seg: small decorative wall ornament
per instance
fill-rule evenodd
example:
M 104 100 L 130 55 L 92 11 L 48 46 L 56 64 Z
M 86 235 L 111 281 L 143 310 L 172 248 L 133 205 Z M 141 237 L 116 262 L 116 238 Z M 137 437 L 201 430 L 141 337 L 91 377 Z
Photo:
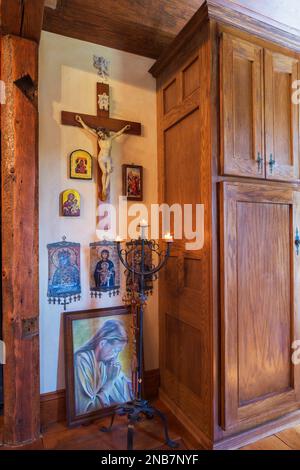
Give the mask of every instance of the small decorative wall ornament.
M 62 215 L 65 217 L 79 217 L 80 215 L 80 208 L 81 200 L 79 192 L 73 189 L 67 189 L 69 190 L 65 190 L 62 194 Z
M 102 83 L 106 83 L 108 82 L 109 74 L 109 69 L 110 61 L 102 56 L 98 56 L 94 55 L 93 58 L 93 66 L 98 70 L 98 74 L 101 78 Z
M 104 92 L 103 94 L 99 94 L 98 97 L 98 105 L 100 110 L 109 111 L 109 96 Z
M 75 179 L 92 180 L 92 161 L 93 159 L 90 153 L 84 150 L 79 149 L 72 152 L 70 156 L 70 179 Z
M 63 237 L 62 241 L 50 244 L 47 245 L 48 253 L 48 291 L 47 295 L 49 304 L 55 304 L 62 305 L 66 311 L 66 306 L 81 299 L 80 266 L 80 243 L 66 242 L 66 237 Z
M 117 246 L 115 242 L 105 241 L 90 243 L 90 289 L 92 298 L 101 298 L 103 293 L 108 293 L 109 297 L 119 295 L 120 293 L 120 263 L 117 250 Z

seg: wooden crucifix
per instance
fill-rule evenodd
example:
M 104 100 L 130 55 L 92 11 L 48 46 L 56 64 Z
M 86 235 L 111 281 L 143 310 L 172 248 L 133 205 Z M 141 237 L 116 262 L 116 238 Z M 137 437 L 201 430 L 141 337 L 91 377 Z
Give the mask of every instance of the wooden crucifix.
M 117 137 L 124 133 L 135 135 L 141 135 L 141 125 L 140 123 L 110 118 L 109 107 L 109 85 L 102 83 L 97 83 L 97 116 L 93 116 L 84 114 L 62 111 L 61 120 L 61 124 L 81 127 L 97 138 L 99 147 L 98 158 L 98 196 L 101 201 L 106 201 L 109 193 L 110 175 L 112 171 L 111 158 L 111 151 L 113 140 Z M 111 136 L 110 132 L 115 133 Z

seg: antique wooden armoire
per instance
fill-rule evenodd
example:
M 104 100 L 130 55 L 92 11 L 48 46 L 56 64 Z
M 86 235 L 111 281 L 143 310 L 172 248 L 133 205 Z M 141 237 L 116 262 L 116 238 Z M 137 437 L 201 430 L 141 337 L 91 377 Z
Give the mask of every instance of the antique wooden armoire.
M 159 183 L 160 201 L 170 204 L 201 203 L 205 205 L 205 244 L 200 251 L 187 251 L 184 240 L 175 242 L 169 264 L 160 279 L 160 348 L 161 398 L 205 448 L 236 448 L 262 435 L 272 434 L 276 430 L 300 422 L 300 366 L 292 363 L 293 341 L 300 338 L 300 250 L 296 241 L 300 226 L 299 105 L 292 100 L 294 82 L 300 79 L 300 38 L 276 24 L 270 24 L 254 17 L 207 1 L 150 70 L 157 79 L 158 116 Z

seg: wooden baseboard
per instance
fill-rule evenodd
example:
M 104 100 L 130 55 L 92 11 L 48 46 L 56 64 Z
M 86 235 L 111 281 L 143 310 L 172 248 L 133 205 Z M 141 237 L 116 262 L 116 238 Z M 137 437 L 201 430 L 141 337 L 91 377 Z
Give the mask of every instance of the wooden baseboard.
M 58 422 L 62 422 L 66 420 L 66 404 L 65 389 L 61 389 L 53 392 L 47 393 L 41 395 L 40 403 L 41 409 L 41 429 L 43 430 L 45 427 Z M 145 371 L 144 374 L 144 394 L 147 399 L 154 399 L 158 397 L 158 393 L 160 381 L 159 369 L 153 369 L 155 370 Z
M 182 425 L 193 437 L 199 445 L 206 449 L 221 450 L 235 450 L 262 439 L 277 433 L 283 430 L 300 424 L 300 410 L 295 411 L 275 420 L 266 423 L 254 428 L 226 438 L 220 441 L 214 443 L 202 432 L 190 420 L 181 410 L 179 407 L 174 404 L 162 390 L 160 390 L 159 395 L 160 399 L 175 416 Z
M 61 389 L 53 392 L 42 394 L 40 400 L 40 407 L 41 411 L 40 415 L 41 423 L 41 429 L 51 424 L 67 420 L 66 419 L 66 404 L 65 389 Z
M 213 450 L 235 450 L 245 446 L 253 443 L 257 441 L 278 433 L 288 428 L 296 426 L 300 424 L 300 410 L 297 410 L 282 417 L 271 421 L 249 430 L 226 438 L 221 441 L 214 443 Z

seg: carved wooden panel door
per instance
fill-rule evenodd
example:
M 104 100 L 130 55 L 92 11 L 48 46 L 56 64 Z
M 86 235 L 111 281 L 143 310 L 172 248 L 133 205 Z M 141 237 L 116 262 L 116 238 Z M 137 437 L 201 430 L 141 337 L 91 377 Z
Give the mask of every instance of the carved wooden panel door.
M 264 158 L 264 131 L 263 108 L 263 51 L 261 47 L 225 33 L 223 33 L 221 47 L 221 135 L 222 148 L 221 155 L 222 173 L 227 174 L 261 178 L 265 178 Z
M 300 228 L 300 192 L 289 188 L 280 188 L 255 184 L 231 183 L 223 183 L 221 189 L 221 211 L 222 215 L 221 234 L 221 254 L 223 267 L 222 278 L 222 378 L 222 424 L 225 430 L 247 424 L 255 425 L 300 407 L 300 368 L 292 364 L 292 342 L 300 337 L 300 253 L 297 253 L 295 239 L 296 230 Z
M 160 352 L 161 396 L 183 420 L 187 419 L 207 436 L 211 434 L 212 419 L 211 392 L 212 377 L 210 356 L 212 344 L 211 338 L 210 289 L 210 246 L 211 240 L 210 221 L 210 179 L 208 158 L 209 152 L 207 134 L 207 128 L 209 108 L 202 105 L 209 93 L 208 87 L 209 81 L 204 79 L 200 87 L 200 69 L 209 72 L 209 55 L 206 49 L 209 41 L 205 41 L 203 49 L 197 54 L 186 56 L 185 62 L 169 80 L 160 84 L 159 97 L 159 147 L 160 201 L 171 207 L 176 204 L 184 215 L 185 204 L 193 208 L 193 230 L 195 230 L 196 204 L 203 204 L 205 213 L 204 220 L 205 229 L 204 246 L 192 250 L 186 245 L 191 241 L 186 232 L 187 226 L 182 226 L 182 235 L 175 239 L 166 268 L 160 274 Z M 174 224 L 174 217 L 171 217 L 171 233 L 176 235 Z
M 265 115 L 266 137 L 266 176 L 270 179 L 290 181 L 299 180 L 299 117 L 300 107 L 297 103 L 293 103 L 292 96 L 294 90 L 292 86 L 299 78 L 299 60 L 266 50 L 265 51 Z

